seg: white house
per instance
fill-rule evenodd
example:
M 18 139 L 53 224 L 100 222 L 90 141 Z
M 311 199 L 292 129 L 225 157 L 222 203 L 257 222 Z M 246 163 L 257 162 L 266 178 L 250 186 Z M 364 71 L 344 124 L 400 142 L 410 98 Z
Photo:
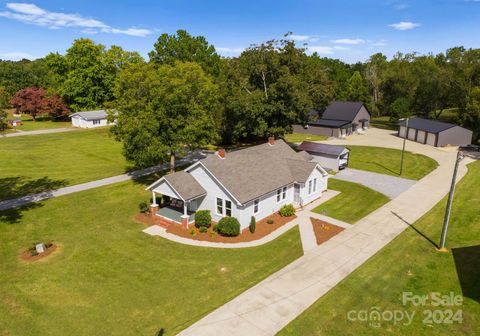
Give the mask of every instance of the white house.
M 72 124 L 73 127 L 86 128 L 92 128 L 106 126 L 116 123 L 114 122 L 110 123 L 107 119 L 107 112 L 104 110 L 96 110 L 94 111 L 77 112 L 70 115 Z
M 152 214 L 180 224 L 186 227 L 194 221 L 194 212 L 198 210 L 210 210 L 213 220 L 218 222 L 223 216 L 231 216 L 237 218 L 241 225 L 241 229 L 248 227 L 252 215 L 258 221 L 276 212 L 285 204 L 304 205 L 318 199 L 327 188 L 328 173 L 317 163 L 310 162 L 300 153 L 296 152 L 282 140 L 276 140 L 269 138 L 269 142 L 264 144 L 226 153 L 223 149 L 196 162 L 184 170 L 164 176 L 149 186 L 146 190 L 151 190 L 154 202 L 151 206 Z M 162 207 L 155 203 L 158 194 L 170 197 L 171 203 Z
M 348 148 L 344 146 L 331 145 L 313 142 L 304 141 L 299 145 L 298 149 L 306 152 L 306 155 L 310 155 L 310 157 L 305 157 L 310 159 L 311 161 L 318 162 L 322 167 L 330 169 L 336 172 L 347 167 L 348 167 L 349 158 L 350 152 Z

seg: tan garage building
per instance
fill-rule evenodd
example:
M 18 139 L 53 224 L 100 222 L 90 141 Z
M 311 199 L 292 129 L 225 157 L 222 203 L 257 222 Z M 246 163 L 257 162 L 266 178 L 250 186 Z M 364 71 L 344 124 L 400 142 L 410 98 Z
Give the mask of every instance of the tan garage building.
M 421 143 L 431 145 L 437 147 L 442 147 L 448 145 L 466 145 L 471 143 L 473 132 L 457 125 L 449 123 L 415 117 L 408 120 L 408 130 L 406 126 L 406 121 L 402 121 L 399 125 L 398 136 L 403 138 L 406 136 L 407 139 Z

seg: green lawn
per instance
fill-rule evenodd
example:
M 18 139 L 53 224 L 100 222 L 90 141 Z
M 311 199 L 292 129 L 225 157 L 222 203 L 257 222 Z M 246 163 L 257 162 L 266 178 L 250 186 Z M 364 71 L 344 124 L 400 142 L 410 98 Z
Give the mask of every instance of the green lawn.
M 304 141 L 318 141 L 325 140 L 329 137 L 322 135 L 303 134 L 299 133 L 294 133 L 290 134 L 286 134 L 284 139 L 288 142 L 293 143 L 300 143 Z
M 177 244 L 161 238 L 149 236 L 141 231 L 144 225 L 133 222 L 132 217 L 138 210 L 138 203 L 149 199 L 144 185 L 130 181 L 48 200 L 41 206 L 18 212 L 0 212 L 0 335 L 126 335 L 174 335 L 221 305 L 302 255 L 302 249 L 297 228 L 292 229 L 274 241 L 260 247 L 243 249 L 223 249 L 201 248 Z M 20 261 L 17 256 L 21 250 L 33 243 L 52 239 L 61 249 L 45 260 L 30 264 Z
M 352 224 L 356 222 L 367 215 L 380 207 L 389 201 L 388 197 L 378 192 L 359 184 L 330 178 L 328 182 L 328 188 L 342 192 L 339 195 L 313 209 L 314 212 L 321 214 L 325 211 L 327 216 Z
M 388 148 L 363 146 L 349 146 L 350 152 L 349 167 L 393 176 L 400 176 L 399 173 L 401 157 L 401 150 Z M 439 165 L 436 161 L 426 156 L 420 154 L 416 154 L 406 151 L 404 158 L 404 165 L 402 177 L 416 180 L 420 179 L 435 169 Z
M 372 117 L 370 122 L 370 126 L 382 129 L 393 130 L 398 130 L 398 124 L 395 122 L 391 122 L 389 116 L 382 116 L 378 117 Z
M 480 160 L 469 165 L 469 173 L 459 184 L 455 195 L 446 245 L 454 252 L 438 253 L 429 239 L 438 244 L 445 209 L 446 197 L 429 212 L 378 253 L 329 292 L 283 330 L 279 335 L 463 335 L 480 335 L 480 212 L 478 207 L 480 199 Z M 463 323 L 443 324 L 423 324 L 423 309 L 438 309 L 445 310 L 452 307 L 443 306 L 435 307 L 429 305 L 424 307 L 404 306 L 401 300 L 403 291 L 421 295 L 437 292 L 447 295 L 451 292 L 464 296 L 462 307 L 454 306 L 452 311 L 463 310 Z M 382 310 L 406 310 L 410 313 L 417 311 L 411 325 L 395 325 L 391 322 L 383 322 L 381 328 L 370 327 L 367 322 L 350 322 L 347 318 L 347 313 L 351 310 L 367 310 L 374 306 L 378 307 Z M 461 287 L 459 279 L 459 271 L 463 280 Z M 477 246 L 463 251 L 463 247 Z
M 123 173 L 127 170 L 127 164 L 121 152 L 121 143 L 117 142 L 110 136 L 108 128 L 91 130 L 82 130 L 71 132 L 17 137 L 0 139 L 0 201 L 28 194 L 103 178 Z
M 16 129 L 23 131 L 29 131 L 46 129 L 59 128 L 72 127 L 71 121 L 53 121 L 46 117 L 37 117 L 37 121 L 33 121 L 32 117 L 28 115 L 24 114 L 21 117 L 23 124 Z M 8 119 L 17 119 L 12 114 L 13 110 L 9 110 L 8 115 Z M 13 133 L 13 129 L 8 131 Z

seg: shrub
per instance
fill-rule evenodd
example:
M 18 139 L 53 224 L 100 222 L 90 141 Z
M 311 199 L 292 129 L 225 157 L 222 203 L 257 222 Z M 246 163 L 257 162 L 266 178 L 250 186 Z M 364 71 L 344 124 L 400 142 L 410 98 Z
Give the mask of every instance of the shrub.
M 140 212 L 145 214 L 150 212 L 150 209 L 147 203 L 146 202 L 142 202 L 139 204 L 139 208 Z
M 238 236 L 240 233 L 240 224 L 236 218 L 232 217 L 225 217 L 220 220 L 216 226 L 216 231 L 223 236 L 227 236 L 231 237 L 234 236 Z
M 200 226 L 199 228 L 199 232 L 202 233 L 208 232 L 206 231 L 208 230 L 206 226 Z
M 256 221 L 254 216 L 252 216 L 251 219 L 249 227 L 249 231 L 252 233 L 254 233 L 256 228 Z
M 196 231 L 193 227 L 190 231 L 190 234 L 193 236 L 195 236 L 197 232 Z
M 286 217 L 293 216 L 295 213 L 295 209 L 293 205 L 291 204 L 287 204 L 283 206 L 282 207 L 279 211 L 279 213 L 282 217 Z
M 211 215 L 209 210 L 200 210 L 195 213 L 195 226 L 198 228 L 204 227 L 207 228 L 211 226 L 211 222 L 212 220 Z
M 268 221 L 267 219 L 267 224 L 273 224 L 274 222 L 274 220 L 270 219 Z

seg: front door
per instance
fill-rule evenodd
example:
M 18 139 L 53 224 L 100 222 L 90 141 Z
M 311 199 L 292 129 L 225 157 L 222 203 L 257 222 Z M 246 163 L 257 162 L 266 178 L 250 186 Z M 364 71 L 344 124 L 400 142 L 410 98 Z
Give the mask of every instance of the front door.
M 300 203 L 300 185 L 298 184 L 294 184 L 294 202 L 298 204 Z

